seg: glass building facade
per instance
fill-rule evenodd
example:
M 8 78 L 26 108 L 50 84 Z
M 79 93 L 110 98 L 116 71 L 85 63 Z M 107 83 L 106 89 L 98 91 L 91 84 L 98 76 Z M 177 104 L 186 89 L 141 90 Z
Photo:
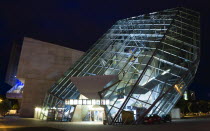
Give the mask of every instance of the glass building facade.
M 174 8 L 156 12 L 150 13 L 117 21 L 75 64 L 52 86 L 45 98 L 41 112 L 40 119 L 56 120 L 61 121 L 71 121 L 76 105 L 72 104 L 72 105 L 64 103 L 66 99 L 79 99 L 80 93 L 76 86 L 71 82 L 70 77 L 96 76 L 103 75 L 117 75 L 119 79 L 110 81 L 99 93 L 101 99 L 109 100 L 109 104 L 103 105 L 106 118 L 109 124 L 123 123 L 124 124 L 137 124 L 142 121 L 143 117 L 152 114 L 164 115 L 169 113 L 172 108 L 192 81 L 198 68 L 200 51 L 200 18 L 199 13 L 189 9 L 183 8 Z

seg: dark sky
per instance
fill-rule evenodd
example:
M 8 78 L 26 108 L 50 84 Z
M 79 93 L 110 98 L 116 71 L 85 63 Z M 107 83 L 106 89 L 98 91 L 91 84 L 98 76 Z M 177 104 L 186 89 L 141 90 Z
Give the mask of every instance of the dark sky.
M 198 99 L 210 99 L 210 97 L 207 97 L 210 92 L 210 77 L 208 77 L 210 73 L 210 51 L 207 49 L 210 49 L 210 24 L 210 4 L 209 0 L 73 0 L 4 0 L 0 0 L 0 45 L 6 46 L 7 43 L 5 39 L 9 40 L 17 37 L 21 37 L 25 36 L 49 42 L 58 44 L 80 50 L 85 51 L 104 33 L 118 20 L 134 16 L 175 7 L 180 6 L 186 7 L 201 12 L 201 60 L 196 77 L 190 88 L 196 91 Z

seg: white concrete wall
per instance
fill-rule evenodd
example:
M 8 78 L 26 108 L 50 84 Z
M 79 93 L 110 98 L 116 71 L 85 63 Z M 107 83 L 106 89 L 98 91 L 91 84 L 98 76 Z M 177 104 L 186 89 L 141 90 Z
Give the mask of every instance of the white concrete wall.
M 78 122 L 83 120 L 87 114 L 88 112 L 90 107 L 92 107 L 92 105 L 77 105 L 72 119 L 72 122 Z M 89 99 L 83 95 L 80 95 L 79 99 Z

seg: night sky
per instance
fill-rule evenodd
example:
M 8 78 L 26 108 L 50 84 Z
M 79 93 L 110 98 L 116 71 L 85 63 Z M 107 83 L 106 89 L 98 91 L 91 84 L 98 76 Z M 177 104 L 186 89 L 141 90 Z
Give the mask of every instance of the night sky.
M 210 10 L 210 0 L 144 0 L 86 0 L 41 0 L 0 0 L 0 46 L 3 50 L 12 39 L 21 38 L 25 36 L 44 41 L 53 43 L 72 48 L 85 51 L 100 37 L 118 20 L 147 13 L 164 10 L 165 9 L 174 8 L 180 6 L 192 9 L 201 13 L 201 59 L 196 78 L 189 88 L 196 91 L 196 97 L 199 99 L 210 99 L 210 49 Z M 6 56 L 9 53 L 5 53 Z

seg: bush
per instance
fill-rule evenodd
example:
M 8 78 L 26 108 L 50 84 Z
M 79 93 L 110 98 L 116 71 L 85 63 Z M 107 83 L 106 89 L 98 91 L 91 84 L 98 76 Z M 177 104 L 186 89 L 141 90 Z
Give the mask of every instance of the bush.
M 10 104 L 9 100 L 6 99 L 4 100 L 0 103 L 0 114 L 5 117 L 6 113 L 11 109 L 11 104 Z

